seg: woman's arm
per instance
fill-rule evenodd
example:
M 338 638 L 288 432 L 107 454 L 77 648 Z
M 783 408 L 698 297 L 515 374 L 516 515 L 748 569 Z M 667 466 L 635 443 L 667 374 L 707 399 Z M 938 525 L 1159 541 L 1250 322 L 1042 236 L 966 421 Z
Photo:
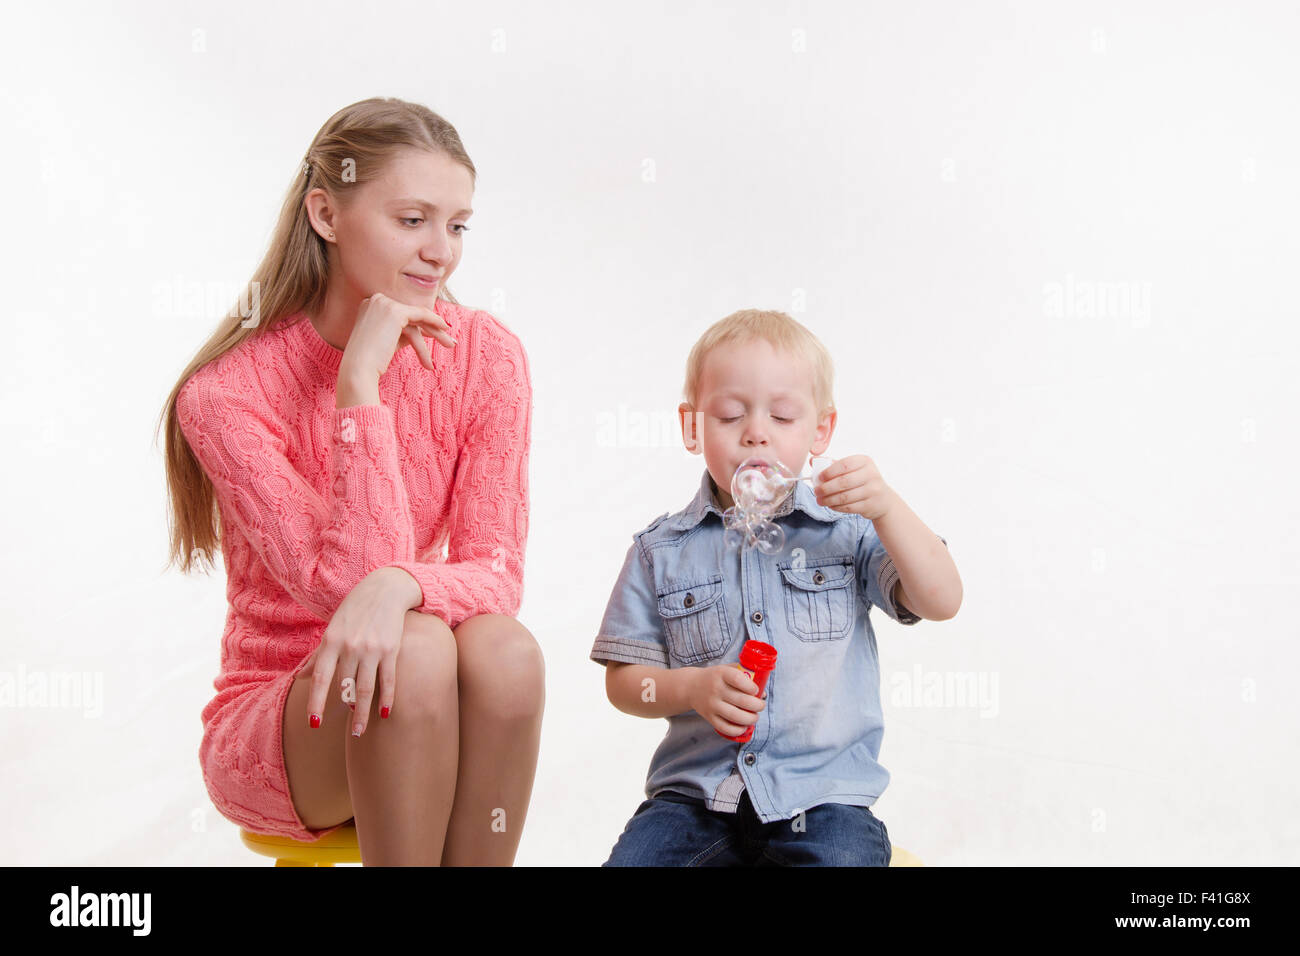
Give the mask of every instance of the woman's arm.
M 180 427 L 213 486 L 223 517 L 239 529 L 275 579 L 294 600 L 324 621 L 329 621 L 345 596 L 374 569 L 414 558 L 415 544 L 409 501 L 401 474 L 391 409 L 381 404 L 336 409 L 332 415 L 330 452 L 332 485 L 323 499 L 288 462 L 284 439 L 268 421 L 257 392 L 244 384 L 201 373 L 191 377 L 178 394 L 176 407 Z
M 472 349 L 467 379 L 467 401 L 451 498 L 448 562 L 419 562 L 409 559 L 390 563 L 409 572 L 420 585 L 424 597 L 417 610 L 439 616 L 453 629 L 472 615 L 494 613 L 516 616 L 522 600 L 525 547 L 529 523 L 528 469 L 531 434 L 532 389 L 527 356 L 518 338 L 484 311 L 475 323 L 472 339 L 461 338 L 460 347 Z

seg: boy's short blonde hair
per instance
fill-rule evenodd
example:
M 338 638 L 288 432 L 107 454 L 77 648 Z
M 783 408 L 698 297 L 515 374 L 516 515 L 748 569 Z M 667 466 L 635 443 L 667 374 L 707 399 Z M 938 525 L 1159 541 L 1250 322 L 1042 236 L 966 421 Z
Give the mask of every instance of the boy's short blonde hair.
M 813 373 L 813 393 L 818 417 L 833 409 L 833 364 L 829 352 L 813 333 L 785 313 L 777 311 L 746 309 L 735 312 L 712 325 L 694 345 L 687 359 L 684 399 L 692 408 L 697 408 L 698 389 L 705 358 L 717 346 L 730 343 L 743 343 L 764 339 L 778 349 L 785 350 L 806 360 Z

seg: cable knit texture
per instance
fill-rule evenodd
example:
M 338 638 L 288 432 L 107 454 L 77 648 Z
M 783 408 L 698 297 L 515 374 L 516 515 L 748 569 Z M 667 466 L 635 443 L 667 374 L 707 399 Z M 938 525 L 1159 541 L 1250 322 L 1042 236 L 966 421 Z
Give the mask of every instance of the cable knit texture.
M 192 375 L 176 398 L 180 428 L 214 487 L 220 514 L 229 606 L 214 697 L 204 709 L 200 761 L 209 795 L 224 817 L 252 831 L 312 841 L 338 827 L 308 831 L 292 804 L 284 765 L 281 715 L 290 689 L 340 603 L 360 580 L 380 566 L 402 567 L 419 582 L 423 597 L 418 610 L 441 617 L 453 629 L 469 617 L 490 612 L 516 616 L 521 602 L 528 517 L 528 464 L 532 403 L 530 373 L 521 340 L 488 313 L 437 300 L 435 307 L 458 342 L 451 350 L 425 335 L 436 368 L 425 368 L 412 348 L 399 348 L 379 382 L 380 404 L 335 409 L 335 384 L 343 353 L 323 340 L 302 312 L 243 343 Z

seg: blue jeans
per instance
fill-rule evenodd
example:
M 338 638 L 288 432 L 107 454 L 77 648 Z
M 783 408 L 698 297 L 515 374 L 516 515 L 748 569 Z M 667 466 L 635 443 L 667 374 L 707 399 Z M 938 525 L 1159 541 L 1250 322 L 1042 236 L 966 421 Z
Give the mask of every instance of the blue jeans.
M 821 804 L 792 819 L 765 824 L 759 821 L 745 791 L 736 813 L 709 811 L 701 799 L 665 790 L 653 798 L 643 801 L 631 818 L 603 866 L 888 866 L 893 852 L 886 827 L 867 807 L 833 803 Z

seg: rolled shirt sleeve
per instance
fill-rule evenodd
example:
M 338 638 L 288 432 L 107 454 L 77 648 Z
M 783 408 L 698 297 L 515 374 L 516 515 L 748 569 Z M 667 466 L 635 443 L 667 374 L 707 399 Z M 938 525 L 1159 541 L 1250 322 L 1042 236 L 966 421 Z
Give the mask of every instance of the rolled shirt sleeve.
M 858 570 L 860 582 L 867 598 L 872 605 L 879 607 L 892 619 L 903 625 L 913 625 L 923 619 L 909 609 L 896 605 L 893 599 L 893 589 L 900 576 L 892 558 L 881 542 L 873 526 L 869 526 L 860 541 L 858 549 Z M 939 537 L 947 546 L 946 539 Z
M 627 552 L 623 566 L 608 602 L 590 658 L 598 662 L 612 661 L 666 667 L 670 666 L 662 618 L 659 614 L 652 570 L 638 538 L 634 539 Z

